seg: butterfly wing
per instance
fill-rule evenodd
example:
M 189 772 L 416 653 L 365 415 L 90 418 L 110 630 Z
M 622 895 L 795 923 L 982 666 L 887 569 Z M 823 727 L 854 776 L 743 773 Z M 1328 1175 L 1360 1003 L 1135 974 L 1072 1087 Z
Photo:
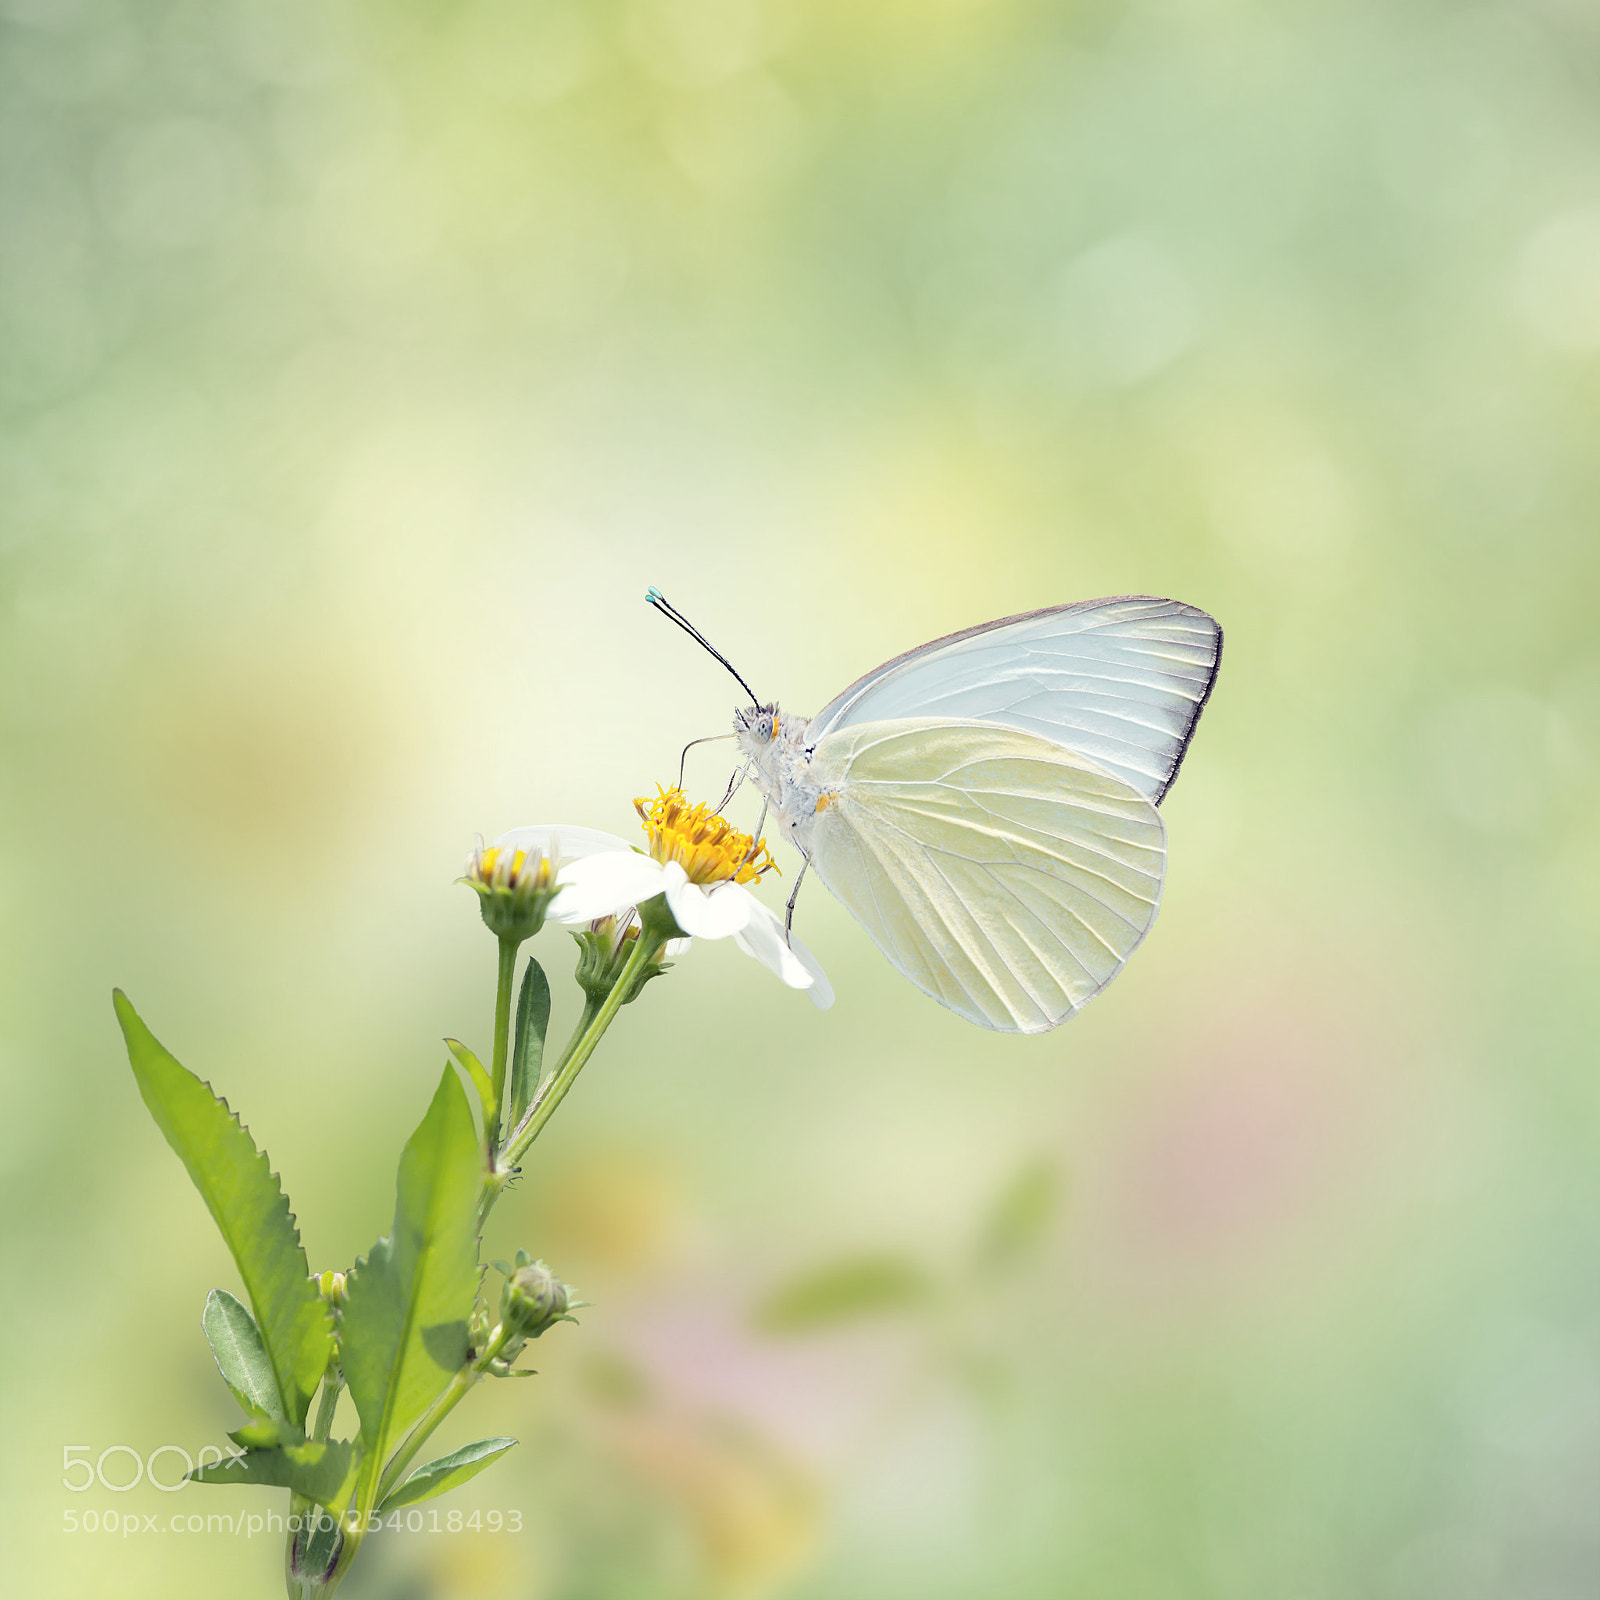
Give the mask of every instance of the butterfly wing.
M 845 690 L 810 721 L 808 743 L 845 726 L 910 717 L 989 720 L 1066 746 L 1123 780 L 1153 804 L 1170 788 L 1214 681 L 1222 650 L 1222 630 L 1206 612 L 1181 602 L 1142 595 L 1077 603 L 1009 617 L 939 639 L 887 662 Z
M 1062 745 L 989 723 L 902 719 L 846 727 L 825 736 L 815 747 L 809 775 L 823 787 L 823 803 L 797 834 L 819 876 L 867 930 L 891 962 L 919 988 L 970 1021 L 998 1031 L 1032 1033 L 1050 1029 L 1077 1011 L 1111 981 L 1155 920 L 1165 866 L 1165 825 L 1154 805 L 1125 782 Z

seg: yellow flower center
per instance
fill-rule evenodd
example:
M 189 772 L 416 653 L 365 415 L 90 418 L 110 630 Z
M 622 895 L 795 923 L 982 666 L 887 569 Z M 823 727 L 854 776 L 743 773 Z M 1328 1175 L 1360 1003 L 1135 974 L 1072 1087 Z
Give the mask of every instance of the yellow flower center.
M 474 875 L 484 884 L 515 889 L 542 889 L 548 887 L 552 877 L 551 862 L 541 853 L 535 855 L 530 873 L 525 878 L 523 869 L 529 864 L 529 853 L 521 848 L 512 850 L 499 846 L 490 846 L 483 849 L 475 865 Z
M 656 799 L 636 798 L 635 805 L 648 837 L 651 857 L 661 863 L 679 862 L 691 882 L 702 885 L 731 880 L 742 884 L 758 880 L 767 870 L 779 870 L 763 840 L 755 840 L 735 828 L 703 803 L 691 806 L 680 789 L 659 788 Z

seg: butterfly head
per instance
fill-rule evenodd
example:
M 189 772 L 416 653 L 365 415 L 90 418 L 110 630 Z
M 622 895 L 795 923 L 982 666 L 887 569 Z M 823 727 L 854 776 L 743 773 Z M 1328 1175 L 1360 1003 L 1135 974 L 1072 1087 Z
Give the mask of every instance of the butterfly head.
M 735 711 L 734 730 L 742 747 L 754 753 L 767 748 L 780 733 L 780 718 L 776 702 L 765 706 L 755 705 Z

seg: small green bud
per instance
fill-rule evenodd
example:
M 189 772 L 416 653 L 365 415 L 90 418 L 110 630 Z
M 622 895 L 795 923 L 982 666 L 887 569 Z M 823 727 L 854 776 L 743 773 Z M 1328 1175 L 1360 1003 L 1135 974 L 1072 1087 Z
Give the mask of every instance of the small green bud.
M 593 921 L 587 930 L 572 934 L 580 949 L 575 979 L 591 1002 L 599 1003 L 609 995 L 621 976 L 641 930 L 629 917 L 625 922 L 611 915 Z M 637 998 L 646 982 L 669 969 L 670 963 L 651 961 L 638 973 L 622 1003 L 626 1004 Z
M 500 1311 L 501 1323 L 518 1339 L 537 1338 L 553 1323 L 566 1315 L 571 1299 L 568 1287 L 542 1260 L 519 1268 L 507 1281 L 502 1292 Z
M 322 1272 L 317 1281 L 319 1293 L 323 1299 L 336 1308 L 343 1308 L 347 1299 L 347 1290 L 346 1275 L 339 1271 L 330 1270 Z
M 544 924 L 547 907 L 558 891 L 559 856 L 546 854 L 540 849 L 521 849 L 509 841 L 485 847 L 480 836 L 474 851 L 468 859 L 461 879 L 479 895 L 483 922 L 499 938 L 521 942 L 537 934 Z

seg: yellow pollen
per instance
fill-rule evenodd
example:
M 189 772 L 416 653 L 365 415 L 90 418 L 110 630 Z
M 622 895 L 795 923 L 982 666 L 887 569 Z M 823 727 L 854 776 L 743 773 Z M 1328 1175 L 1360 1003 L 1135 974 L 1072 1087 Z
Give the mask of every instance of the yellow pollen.
M 691 806 L 682 790 L 659 788 L 656 799 L 636 798 L 635 805 L 649 839 L 651 857 L 662 863 L 678 861 L 691 882 L 704 885 L 730 880 L 740 883 L 754 882 L 769 870 L 778 871 L 765 842 L 740 832 L 704 804 Z
M 484 849 L 482 853 L 480 869 L 482 876 L 486 879 L 492 877 L 496 865 L 502 854 L 502 847 L 492 846 Z M 526 853 L 518 849 L 512 857 L 510 871 L 513 876 L 520 869 Z
M 528 862 L 528 852 L 519 848 L 510 853 L 508 862 L 506 847 L 490 846 L 482 851 L 476 874 L 480 882 L 488 884 L 494 883 L 497 865 L 501 867 L 503 875 L 502 880 L 507 887 L 521 887 L 524 868 Z M 534 886 L 542 888 L 548 883 L 550 862 L 541 855 L 536 858 Z

